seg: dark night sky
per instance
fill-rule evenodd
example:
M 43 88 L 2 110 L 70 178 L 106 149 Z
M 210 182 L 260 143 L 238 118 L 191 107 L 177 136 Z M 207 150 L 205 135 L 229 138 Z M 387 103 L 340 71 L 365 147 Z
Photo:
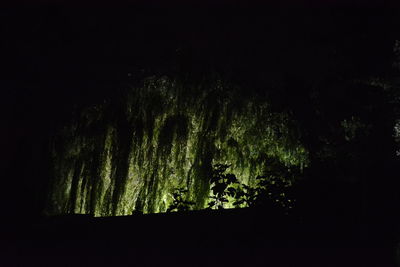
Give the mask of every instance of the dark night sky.
M 215 70 L 241 82 L 247 82 L 288 73 L 309 79 L 335 72 L 365 75 L 369 73 L 385 72 L 392 57 L 392 47 L 397 35 L 396 11 L 390 10 L 306 9 L 255 10 L 225 9 L 193 9 L 189 10 L 161 9 L 78 9 L 42 8 L 44 9 L 3 10 L 1 14 L 2 58 L 4 69 L 1 80 L 3 89 L 15 98 L 36 99 L 50 104 L 85 97 L 91 98 L 97 96 L 91 90 L 111 88 L 117 83 L 127 81 L 127 73 L 143 69 L 152 72 L 171 74 L 181 68 L 188 72 L 206 72 Z
M 0 142 L 2 149 L 0 164 L 4 180 L 11 186 L 20 186 L 27 192 L 37 185 L 39 191 L 44 189 L 42 184 L 36 185 L 29 177 L 37 177 L 35 166 L 45 157 L 44 145 L 56 125 L 60 124 L 67 116 L 73 103 L 88 103 L 98 101 L 132 79 L 127 75 L 142 76 L 154 73 L 172 75 L 187 73 L 194 76 L 213 71 L 239 84 L 264 88 L 272 82 L 278 82 L 288 75 L 299 77 L 309 85 L 330 76 L 349 77 L 362 77 L 390 72 L 393 59 L 392 47 L 396 39 L 400 39 L 398 13 L 395 9 L 301 8 L 289 9 L 285 8 L 259 7 L 236 8 L 221 6 L 214 8 L 186 8 L 166 7 L 96 8 L 44 7 L 22 9 L 8 8 L 0 10 L 0 48 L 2 67 L 0 76 L 2 120 Z M 5 199 L 13 195 L 4 187 L 2 195 Z M 20 202 L 27 201 L 32 195 L 27 194 Z

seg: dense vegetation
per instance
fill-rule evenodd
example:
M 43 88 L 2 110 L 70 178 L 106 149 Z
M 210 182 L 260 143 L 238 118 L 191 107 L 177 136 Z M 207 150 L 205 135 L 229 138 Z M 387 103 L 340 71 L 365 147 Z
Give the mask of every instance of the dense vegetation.
M 107 10 L 88 16 L 87 12 L 60 11 L 9 11 L 2 12 L 3 60 L 6 67 L 1 81 L 4 94 L 1 107 L 5 116 L 1 166 L 5 183 L 1 193 L 4 213 L 20 217 L 39 216 L 44 208 L 48 214 L 83 213 L 106 216 L 139 212 L 156 212 L 187 209 L 179 206 L 180 198 L 192 209 L 205 209 L 215 200 L 214 209 L 221 205 L 225 208 L 252 206 L 255 191 L 268 192 L 272 173 L 280 180 L 293 174 L 290 189 L 297 200 L 294 208 L 319 217 L 333 214 L 362 222 L 385 222 L 383 232 L 398 225 L 396 210 L 399 204 L 398 188 L 399 142 L 399 68 L 398 15 L 391 11 L 331 10 L 314 12 L 294 10 L 281 10 L 248 14 L 243 10 L 224 12 L 205 10 L 197 15 L 172 15 L 164 10 L 150 13 L 128 10 L 118 15 Z M 228 185 L 225 191 L 218 181 L 211 181 L 215 164 L 231 165 L 221 176 L 231 174 L 239 181 Z M 268 170 L 276 165 L 280 173 Z
M 208 180 L 212 170 L 212 165 L 221 162 L 232 163 L 231 172 L 239 178 L 241 183 L 251 186 L 257 182 L 256 177 L 262 175 L 270 166 L 270 158 L 274 158 L 287 168 L 295 166 L 301 170 L 308 165 L 308 153 L 299 140 L 299 131 L 291 117 L 285 111 L 277 112 L 272 111 L 267 96 L 246 92 L 242 88 L 217 80 L 190 85 L 164 77 L 151 77 L 144 80 L 142 85 L 121 90 L 121 94 L 108 99 L 102 103 L 76 110 L 75 116 L 56 135 L 52 144 L 53 171 L 54 175 L 48 209 L 49 214 L 72 213 L 89 213 L 98 216 L 130 214 L 134 211 L 151 212 L 165 212 L 172 200 L 170 196 L 176 188 L 187 187 L 188 201 L 195 202 L 194 209 L 204 209 L 207 205 L 211 184 L 217 182 Z
M 396 196 L 393 192 L 375 190 L 378 195 L 376 200 L 366 200 L 365 196 L 386 183 L 396 184 L 392 177 L 397 159 L 399 90 L 393 78 L 336 79 L 329 81 L 329 86 L 313 87 L 308 91 L 291 91 L 298 87 L 310 88 L 302 82 L 292 77 L 286 77 L 287 87 L 277 95 L 272 87 L 265 95 L 224 82 L 219 79 L 187 84 L 164 76 L 160 78 L 152 77 L 145 79 L 143 84 L 122 90 L 120 94 L 90 107 L 77 108 L 74 117 L 54 139 L 52 150 L 55 169 L 49 213 L 90 213 L 98 216 L 129 214 L 133 212 L 158 212 L 193 209 L 247 207 L 275 201 L 289 207 L 281 198 L 283 192 L 275 193 L 271 185 L 282 183 L 292 183 L 305 177 L 307 182 L 341 184 L 338 192 L 346 191 L 348 199 L 339 201 L 355 201 L 359 207 L 374 206 L 385 198 L 394 204 Z M 230 174 L 223 174 L 230 163 L 231 169 Z

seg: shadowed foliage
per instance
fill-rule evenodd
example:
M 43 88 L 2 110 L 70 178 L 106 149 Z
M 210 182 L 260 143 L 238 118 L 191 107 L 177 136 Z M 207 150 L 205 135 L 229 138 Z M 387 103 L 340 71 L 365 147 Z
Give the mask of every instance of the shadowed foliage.
M 232 162 L 231 172 L 244 184 L 251 185 L 256 183 L 255 177 L 265 172 L 269 165 L 267 157 L 276 157 L 285 166 L 297 166 L 301 169 L 308 164 L 308 153 L 298 140 L 299 133 L 288 114 L 283 112 L 278 113 L 270 110 L 267 98 L 243 93 L 244 89 L 230 85 L 219 80 L 213 80 L 188 87 L 178 81 L 165 77 L 149 77 L 140 85 L 122 90 L 112 98 L 106 99 L 102 102 L 76 111 L 74 118 L 59 131 L 53 142 L 52 151 L 55 175 L 53 180 L 49 208 L 50 213 L 89 213 L 99 216 L 131 214 L 133 210 L 138 209 L 144 212 L 164 212 L 172 204 L 169 194 L 173 194 L 174 188 L 186 187 L 188 200 L 194 203 L 195 210 L 207 207 L 210 190 L 219 190 L 220 184 L 211 188 L 209 177 L 214 177 L 212 165 L 217 162 Z M 219 201 L 225 201 L 221 195 Z M 233 207 L 231 202 L 228 206 Z

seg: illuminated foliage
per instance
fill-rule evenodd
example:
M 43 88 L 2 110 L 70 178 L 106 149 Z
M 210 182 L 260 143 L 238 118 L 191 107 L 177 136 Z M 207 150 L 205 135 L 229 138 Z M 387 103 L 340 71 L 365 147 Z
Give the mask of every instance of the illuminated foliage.
M 187 201 L 194 202 L 193 209 L 203 209 L 207 207 L 210 193 L 210 180 L 213 164 L 229 162 L 232 166 L 229 172 L 238 177 L 240 183 L 251 186 L 256 184 L 255 177 L 263 174 L 268 167 L 268 158 L 272 157 L 277 158 L 285 167 L 296 166 L 301 169 L 308 164 L 308 153 L 299 140 L 299 134 L 289 115 L 271 111 L 266 97 L 257 96 L 218 80 L 197 85 L 187 85 L 165 77 L 151 77 L 143 81 L 143 85 L 122 90 L 112 98 L 76 112 L 71 122 L 58 132 L 52 143 L 53 172 L 54 176 L 48 207 L 48 214 L 73 213 L 88 213 L 97 216 L 128 215 L 135 211 L 141 211 L 145 213 L 164 212 L 174 202 L 171 196 L 176 188 L 187 188 Z M 226 207 L 233 207 L 232 201 Z
M 397 144 L 400 144 L 400 120 L 397 120 L 395 125 L 394 128 L 394 133 L 393 135 Z M 400 149 L 398 148 L 395 155 L 400 156 Z

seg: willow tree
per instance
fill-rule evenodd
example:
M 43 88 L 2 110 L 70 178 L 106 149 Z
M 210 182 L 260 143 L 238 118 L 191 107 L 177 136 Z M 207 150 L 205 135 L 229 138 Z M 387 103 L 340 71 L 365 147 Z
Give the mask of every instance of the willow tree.
M 217 163 L 232 164 L 230 171 L 238 177 L 241 183 L 251 185 L 255 183 L 255 177 L 262 174 L 268 166 L 267 158 L 276 158 L 286 166 L 297 166 L 302 169 L 308 162 L 308 153 L 299 141 L 299 133 L 289 114 L 282 112 L 272 112 L 267 98 L 228 84 L 220 80 L 196 85 L 186 85 L 178 80 L 165 77 L 149 77 L 139 85 L 121 90 L 122 93 L 96 104 L 81 109 L 57 134 L 52 141 L 51 148 L 53 167 L 53 176 L 47 210 L 49 214 L 74 213 L 84 213 L 99 216 L 126 215 L 138 210 L 148 213 L 164 212 L 173 201 L 172 194 L 176 188 L 187 188 L 186 199 L 195 203 L 194 209 L 204 209 L 209 201 L 212 165 Z

